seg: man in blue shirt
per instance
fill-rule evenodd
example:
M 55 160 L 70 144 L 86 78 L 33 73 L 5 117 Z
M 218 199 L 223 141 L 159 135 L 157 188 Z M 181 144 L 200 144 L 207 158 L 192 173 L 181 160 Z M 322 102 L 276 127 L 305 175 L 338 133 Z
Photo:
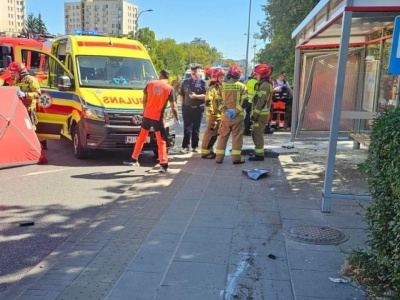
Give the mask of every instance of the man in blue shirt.
M 182 113 L 184 130 L 184 134 L 181 153 L 198 152 L 199 141 L 201 121 L 205 110 L 205 95 L 208 88 L 207 82 L 199 77 L 199 71 L 200 65 L 191 66 L 191 78 L 185 79 L 180 87 L 179 98 L 182 104 Z M 189 149 L 191 145 L 192 150 Z

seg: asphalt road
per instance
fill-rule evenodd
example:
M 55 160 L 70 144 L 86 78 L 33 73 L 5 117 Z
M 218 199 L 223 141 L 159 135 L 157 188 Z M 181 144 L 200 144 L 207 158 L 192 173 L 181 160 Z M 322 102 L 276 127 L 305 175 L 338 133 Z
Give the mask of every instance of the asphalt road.
M 122 161 L 130 156 L 131 151 L 119 152 L 96 152 L 90 160 L 77 160 L 72 154 L 72 143 L 65 139 L 48 141 L 48 148 L 45 152 L 50 164 L 42 165 L 33 165 L 0 170 L 0 297 L 10 286 L 18 281 L 28 271 L 40 262 L 83 224 L 102 211 L 106 206 L 111 204 L 123 193 L 158 163 L 151 151 L 141 155 L 141 164 L 142 168 L 134 170 L 122 165 Z M 23 222 L 34 222 L 33 226 L 19 226 Z

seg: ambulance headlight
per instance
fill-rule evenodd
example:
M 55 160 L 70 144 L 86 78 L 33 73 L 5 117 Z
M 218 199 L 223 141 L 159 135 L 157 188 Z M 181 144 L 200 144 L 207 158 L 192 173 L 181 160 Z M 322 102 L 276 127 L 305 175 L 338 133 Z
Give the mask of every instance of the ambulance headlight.
M 83 110 L 83 114 L 86 119 L 89 119 L 99 121 L 105 121 L 105 117 L 104 110 L 91 107 L 84 107 Z

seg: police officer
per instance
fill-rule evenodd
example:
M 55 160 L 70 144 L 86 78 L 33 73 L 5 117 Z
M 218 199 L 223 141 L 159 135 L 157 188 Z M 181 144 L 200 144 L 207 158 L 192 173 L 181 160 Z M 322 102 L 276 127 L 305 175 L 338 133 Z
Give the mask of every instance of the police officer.
M 140 152 L 152 126 L 153 127 L 157 141 L 158 151 L 158 155 L 160 162 L 160 167 L 159 171 L 163 173 L 167 171 L 168 167 L 168 161 L 166 144 L 167 138 L 166 132 L 163 121 L 163 116 L 167 101 L 171 102 L 170 103 L 175 120 L 179 120 L 178 112 L 174 90 L 172 86 L 168 84 L 169 75 L 169 71 L 164 69 L 159 73 L 159 80 L 153 80 L 148 83 L 144 90 L 143 103 L 144 111 L 141 129 L 130 160 L 129 160 L 122 163 L 129 166 L 139 166 L 138 159 Z
M 201 157 L 207 159 L 214 159 L 216 155 L 213 150 L 213 147 L 217 139 L 219 126 L 221 121 L 221 114 L 218 107 L 222 104 L 222 86 L 225 74 L 224 70 L 221 68 L 215 68 L 212 72 L 212 78 L 210 82 L 209 88 L 207 91 L 205 100 L 206 106 L 206 127 L 203 136 L 201 151 Z
M 245 85 L 239 81 L 241 74 L 241 68 L 236 65 L 232 65 L 229 69 L 227 76 L 229 81 L 222 84 L 222 103 L 220 106 L 220 110 L 222 115 L 221 120 L 221 124 L 219 130 L 219 137 L 216 148 L 216 163 L 222 163 L 225 156 L 225 151 L 230 134 L 232 133 L 232 145 L 231 158 L 233 164 L 240 164 L 245 162 L 244 158 L 241 156 L 241 152 L 243 143 L 244 121 L 244 113 L 243 104 L 244 100 L 247 96 L 246 94 L 247 90 Z
M 270 78 L 269 78 L 271 71 L 270 67 L 266 64 L 261 64 L 255 67 L 255 76 L 258 81 L 255 87 L 255 95 L 253 99 L 252 110 L 250 117 L 251 121 L 253 122 L 252 127 L 252 137 L 255 147 L 254 156 L 249 158 L 250 161 L 264 161 L 264 129 L 268 121 L 270 112 L 271 98 L 273 88 L 270 82 Z
M 208 88 L 206 81 L 200 78 L 198 73 L 201 66 L 198 65 L 191 67 L 191 78 L 185 79 L 182 84 L 179 94 L 180 101 L 182 104 L 182 111 L 184 131 L 181 153 L 198 152 L 198 148 L 199 142 L 201 121 L 205 110 L 205 95 Z M 192 150 L 189 149 L 191 145 Z
M 13 85 L 20 88 L 17 93 L 18 97 L 21 99 L 27 110 L 34 129 L 35 130 L 38 123 L 36 112 L 36 105 L 41 95 L 41 91 L 39 83 L 37 79 L 29 74 L 24 63 L 20 62 L 12 62 L 8 67 L 10 74 L 11 79 L 13 80 Z M 47 149 L 47 144 L 46 140 L 40 140 L 40 143 L 43 149 Z

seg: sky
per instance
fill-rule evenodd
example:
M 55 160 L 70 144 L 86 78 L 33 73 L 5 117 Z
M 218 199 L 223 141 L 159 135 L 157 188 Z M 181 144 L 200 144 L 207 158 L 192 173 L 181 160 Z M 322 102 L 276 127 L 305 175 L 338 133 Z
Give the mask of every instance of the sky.
M 215 47 L 226 58 L 237 60 L 246 58 L 246 51 L 250 1 L 251 1 L 250 36 L 248 54 L 249 62 L 254 58 L 254 49 L 259 50 L 263 47 L 265 41 L 253 39 L 253 34 L 261 32 L 257 22 L 265 21 L 265 15 L 260 6 L 266 4 L 267 0 L 200 0 L 195 1 L 187 0 L 133 0 L 129 2 L 139 6 L 139 13 L 148 9 L 153 9 L 153 12 L 145 12 L 140 15 L 139 22 L 139 29 L 147 27 L 154 31 L 157 39 L 172 38 L 178 43 L 189 42 L 196 38 L 200 38 L 207 41 L 211 47 Z M 27 14 L 33 13 L 36 18 L 40 14 L 50 34 L 65 33 L 64 16 L 64 2 L 75 2 L 71 0 L 26 0 Z

